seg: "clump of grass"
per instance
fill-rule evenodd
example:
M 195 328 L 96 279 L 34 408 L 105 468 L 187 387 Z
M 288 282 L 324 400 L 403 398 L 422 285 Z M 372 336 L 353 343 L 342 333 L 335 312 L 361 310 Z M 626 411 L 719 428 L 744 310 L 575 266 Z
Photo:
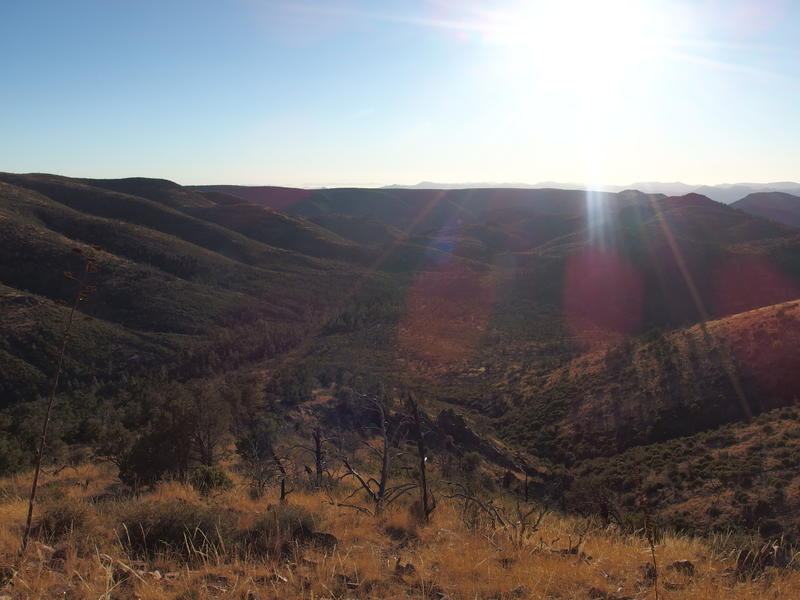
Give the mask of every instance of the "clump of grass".
M 165 501 L 152 501 L 136 502 L 124 507 L 119 516 L 119 524 L 115 531 L 127 554 L 143 560 L 148 560 L 163 554 L 173 555 L 189 561 L 199 559 L 203 560 L 224 555 L 236 536 L 236 515 L 235 511 L 199 505 L 177 499 L 169 499 Z
M 249 527 L 240 534 L 240 542 L 242 549 L 248 554 L 258 556 L 276 556 L 290 553 L 297 544 L 311 540 L 314 533 L 320 523 L 320 517 L 302 506 L 284 504 L 272 506 Z
M 35 536 L 49 540 L 57 540 L 71 536 L 76 533 L 85 533 L 93 529 L 96 519 L 94 514 L 89 506 L 81 500 L 67 497 L 45 503 L 42 508 L 41 514 L 35 523 L 32 530 Z

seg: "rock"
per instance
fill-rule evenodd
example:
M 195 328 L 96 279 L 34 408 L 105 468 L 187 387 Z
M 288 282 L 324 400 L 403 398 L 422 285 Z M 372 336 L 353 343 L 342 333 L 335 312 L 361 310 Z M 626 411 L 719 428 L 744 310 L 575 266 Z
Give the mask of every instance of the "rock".
M 435 424 L 437 429 L 444 435 L 449 435 L 458 446 L 464 451 L 475 451 L 496 464 L 512 469 L 516 468 L 514 462 L 504 455 L 492 444 L 482 438 L 469 428 L 464 418 L 452 409 L 446 407 L 437 417 Z
M 159 570 L 155 570 L 151 572 L 150 571 L 149 576 L 150 578 L 156 581 L 160 581 L 162 579 L 162 575 L 160 571 Z
M 672 563 L 667 568 L 685 576 L 690 577 L 694 577 L 696 569 L 693 563 L 689 560 L 683 559 L 684 560 L 679 560 Z

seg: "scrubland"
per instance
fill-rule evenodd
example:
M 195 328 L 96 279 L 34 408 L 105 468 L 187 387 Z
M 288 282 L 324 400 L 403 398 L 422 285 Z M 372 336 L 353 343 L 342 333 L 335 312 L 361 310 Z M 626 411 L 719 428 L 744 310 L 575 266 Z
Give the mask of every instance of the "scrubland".
M 35 538 L 21 560 L 17 555 L 27 507 L 29 473 L 0 480 L 0 598 L 116 598 L 193 599 L 388 598 L 473 599 L 536 598 L 569 599 L 618 598 L 754 599 L 800 597 L 800 574 L 795 569 L 761 565 L 746 574 L 737 568 L 737 554 L 746 542 L 730 534 L 698 539 L 670 532 L 623 531 L 596 520 L 549 512 L 521 537 L 512 518 L 504 527 L 470 501 L 438 495 L 438 505 L 427 524 L 415 516 L 411 496 L 388 506 L 379 517 L 335 504 L 345 502 L 367 508 L 345 481 L 317 491 L 310 485 L 298 485 L 282 504 L 273 489 L 254 499 L 245 481 L 230 470 L 233 487 L 201 494 L 189 484 L 170 480 L 135 494 L 119 485 L 113 465 L 89 463 L 45 473 L 34 523 Z M 490 501 L 507 515 L 515 515 L 514 499 L 497 497 Z

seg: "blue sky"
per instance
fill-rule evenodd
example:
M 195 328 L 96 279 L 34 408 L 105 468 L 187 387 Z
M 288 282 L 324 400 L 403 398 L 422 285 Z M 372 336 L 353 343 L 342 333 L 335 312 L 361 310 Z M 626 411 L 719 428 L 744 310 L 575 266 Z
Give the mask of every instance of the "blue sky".
M 314 186 L 408 184 L 424 180 L 452 182 L 535 182 L 547 180 L 615 184 L 652 180 L 710 184 L 738 181 L 800 180 L 800 2 L 769 0 L 607 0 L 380 1 L 150 0 L 4 0 L 0 6 L 0 170 L 100 177 L 145 176 L 169 178 L 183 184 L 226 183 Z

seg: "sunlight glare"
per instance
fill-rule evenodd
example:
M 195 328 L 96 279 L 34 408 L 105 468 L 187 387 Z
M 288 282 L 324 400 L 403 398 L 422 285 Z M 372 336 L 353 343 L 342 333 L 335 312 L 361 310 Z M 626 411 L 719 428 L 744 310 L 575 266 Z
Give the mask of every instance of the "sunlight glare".
M 508 9 L 493 14 L 487 41 L 507 47 L 508 57 L 517 71 L 542 80 L 546 84 L 573 87 L 617 84 L 653 55 L 658 45 L 658 33 L 663 25 L 663 16 L 652 2 L 624 0 L 609 0 L 601 2 L 589 0 L 543 0 L 536 2 L 517 3 Z

